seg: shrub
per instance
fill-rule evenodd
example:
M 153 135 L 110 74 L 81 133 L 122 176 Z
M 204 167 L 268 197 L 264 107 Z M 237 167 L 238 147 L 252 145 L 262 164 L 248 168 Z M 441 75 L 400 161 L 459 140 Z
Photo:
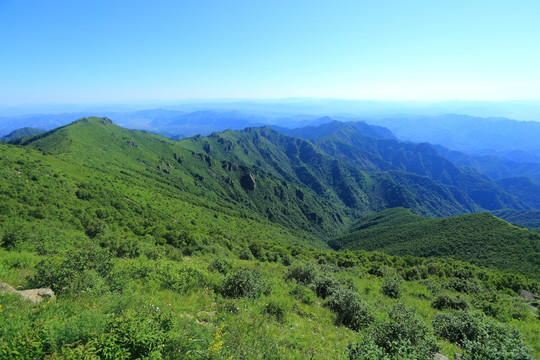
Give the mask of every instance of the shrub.
M 507 325 L 501 324 L 491 319 L 480 313 L 477 314 L 465 311 L 461 311 L 454 314 L 437 314 L 434 320 L 434 326 L 436 334 L 450 341 L 461 345 L 465 351 L 464 360 L 482 359 L 489 360 L 533 360 L 530 349 L 524 342 L 520 333 L 515 329 Z
M 525 344 L 521 338 L 516 336 L 506 337 L 498 337 L 494 338 L 487 335 L 475 341 L 466 341 L 464 345 L 466 352 L 462 360 L 474 360 L 478 359 L 487 360 L 534 360 L 530 348 Z M 501 323 L 499 326 L 503 326 Z
M 392 298 L 396 299 L 401 297 L 402 290 L 401 283 L 401 279 L 395 276 L 389 276 L 387 277 L 386 277 L 381 286 L 381 293 L 386 296 Z
M 373 316 L 372 311 L 369 307 L 360 297 L 357 293 L 350 289 L 342 288 L 338 288 L 333 294 L 328 303 L 328 307 L 337 314 L 336 323 L 339 325 L 343 325 L 353 330 L 357 331 L 369 325 L 373 320 Z
M 240 253 L 239 256 L 240 259 L 245 260 L 252 260 L 254 259 L 253 255 L 249 249 L 243 248 Z
M 372 340 L 364 339 L 361 343 L 353 344 L 349 344 L 347 347 L 347 359 L 350 360 L 390 360 L 390 359 L 383 349 L 377 346 Z
M 259 271 L 247 268 L 239 268 L 234 271 L 225 278 L 222 283 L 219 290 L 224 297 L 235 298 L 247 297 L 254 299 L 259 298 L 264 293 L 268 292 L 267 285 Z
M 145 358 L 158 359 L 163 358 L 161 352 L 165 350 L 163 344 L 168 343 L 169 337 L 168 335 L 173 326 L 173 320 L 169 313 L 164 313 L 160 308 L 154 305 L 148 304 L 137 310 L 131 309 L 127 309 L 117 316 L 112 318 L 106 331 L 107 335 L 94 339 L 95 348 L 101 348 L 103 353 L 111 353 L 116 355 L 106 358 L 115 358 L 124 354 L 129 354 L 128 358 Z
M 441 294 L 435 298 L 431 305 L 434 308 L 439 310 L 450 309 L 459 310 L 463 310 L 468 309 L 469 305 L 467 301 L 459 295 L 454 297 L 448 294 Z
M 226 275 L 232 270 L 233 266 L 232 261 L 228 259 L 220 257 L 217 257 L 209 266 L 209 270 L 214 271 L 216 271 L 224 275 Z
M 389 355 L 384 348 L 380 347 L 371 339 L 364 339 L 361 343 L 353 344 L 349 344 L 347 348 L 347 359 L 350 360 L 425 360 L 430 360 L 434 357 L 431 354 L 427 357 L 418 349 L 410 344 L 408 341 L 397 341 L 393 342 L 393 347 L 399 355 L 395 356 Z
M 30 280 L 31 285 L 35 287 L 50 287 L 55 293 L 60 294 L 67 292 L 72 292 L 89 291 L 102 292 L 108 289 L 108 282 L 111 271 L 113 267 L 113 259 L 111 254 L 107 249 L 103 249 L 96 246 L 92 246 L 88 248 L 80 250 L 74 250 L 66 253 L 66 259 L 62 260 L 55 260 L 48 258 L 40 262 L 36 267 L 36 274 Z
M 196 289 L 211 285 L 211 279 L 207 273 L 192 264 L 182 263 L 163 259 L 155 261 L 139 258 L 131 264 L 126 271 L 132 278 L 139 279 L 143 279 L 147 282 L 152 282 L 158 285 L 162 289 L 172 290 L 183 294 L 187 294 Z
M 339 288 L 340 284 L 331 274 L 322 273 L 316 277 L 314 287 L 315 292 L 319 298 L 325 299 L 330 296 Z
M 452 278 L 443 284 L 443 287 L 450 290 L 454 290 L 458 292 L 471 294 L 472 293 L 481 293 L 486 291 L 485 287 L 476 279 L 470 279 Z
M 314 264 L 310 263 L 296 263 L 291 266 L 288 270 L 286 276 L 286 280 L 294 279 L 299 283 L 304 285 L 308 285 L 314 282 L 318 274 L 318 270 Z
M 416 356 L 419 359 L 431 359 L 433 355 L 439 348 L 435 338 L 426 324 L 419 318 L 415 314 L 413 310 L 401 304 L 397 304 L 390 309 L 388 313 L 389 319 L 385 321 L 380 321 L 374 324 L 370 330 L 374 343 L 390 355 L 407 354 Z
M 433 326 L 436 335 L 454 343 L 462 344 L 464 340 L 471 340 L 479 338 L 482 331 L 482 326 L 485 316 L 467 311 L 461 311 L 454 313 L 437 313 L 433 321 Z

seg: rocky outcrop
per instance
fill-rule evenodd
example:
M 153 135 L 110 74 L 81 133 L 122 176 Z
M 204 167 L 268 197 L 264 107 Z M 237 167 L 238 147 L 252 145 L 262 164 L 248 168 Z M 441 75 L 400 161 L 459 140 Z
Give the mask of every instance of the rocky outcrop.
M 255 190 L 256 188 L 256 181 L 255 176 L 251 173 L 247 173 L 241 177 L 240 182 L 242 187 L 246 190 Z
M 534 300 L 539 298 L 538 296 L 526 290 L 521 290 L 520 295 L 521 298 L 529 300 Z
M 24 300 L 28 300 L 34 303 L 39 303 L 45 299 L 53 299 L 55 296 L 53 290 L 49 288 L 30 289 L 18 291 L 11 286 L 5 283 L 0 282 L 0 293 L 3 292 L 11 293 L 20 295 Z

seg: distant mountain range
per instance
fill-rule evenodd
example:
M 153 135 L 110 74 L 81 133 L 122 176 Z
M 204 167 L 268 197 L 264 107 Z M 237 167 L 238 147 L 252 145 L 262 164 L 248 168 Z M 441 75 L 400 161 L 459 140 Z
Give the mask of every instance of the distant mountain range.
M 28 127 L 24 127 L 16 130 L 3 137 L 0 137 L 0 142 L 7 142 L 19 139 L 23 137 L 30 136 L 34 136 L 40 134 L 44 132 L 44 130 L 41 130 L 33 128 Z
M 461 115 L 448 114 L 439 116 L 417 116 L 395 117 L 380 119 L 370 119 L 371 123 L 386 127 L 392 131 L 399 139 L 416 142 L 427 142 L 444 146 L 452 150 L 456 150 L 475 155 L 496 155 L 512 161 L 525 162 L 540 158 L 540 122 L 534 121 L 518 121 L 505 118 L 483 118 Z
M 441 145 L 449 149 L 462 152 L 475 156 L 493 155 L 502 160 L 523 163 L 537 163 L 540 158 L 540 146 L 537 140 L 540 133 L 540 122 L 511 120 L 506 118 L 485 118 L 451 114 L 432 116 L 404 115 L 395 115 L 382 118 L 376 116 L 360 117 L 351 112 L 340 112 L 328 118 L 306 113 L 287 111 L 287 107 L 277 107 L 274 112 L 269 111 L 270 107 L 266 107 L 264 111 L 255 107 L 243 107 L 239 105 L 242 110 L 211 108 L 192 110 L 179 110 L 159 109 L 124 112 L 116 111 L 101 111 L 97 114 L 111 118 L 119 125 L 128 128 L 149 131 L 169 137 L 182 138 L 197 135 L 208 135 L 213 132 L 229 129 L 238 130 L 250 126 L 272 125 L 291 129 L 309 126 L 317 126 L 335 119 L 348 122 L 362 121 L 368 124 L 382 126 L 392 131 L 395 136 L 403 141 L 412 141 L 417 143 L 428 142 L 435 145 Z M 24 127 L 31 127 L 46 130 L 65 125 L 79 118 L 95 114 L 95 112 L 79 112 L 73 113 L 24 115 L 7 117 L 0 117 L 0 135 L 6 135 L 12 131 Z

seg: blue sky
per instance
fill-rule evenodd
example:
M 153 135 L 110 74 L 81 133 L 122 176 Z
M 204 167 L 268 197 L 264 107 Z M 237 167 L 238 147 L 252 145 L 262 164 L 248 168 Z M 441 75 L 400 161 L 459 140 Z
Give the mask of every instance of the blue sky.
M 495 100 L 540 99 L 540 1 L 455 0 L 451 1 L 292 1 L 237 1 L 233 0 L 211 1 L 104 1 L 0 0 L 0 104 L 112 102 L 149 100 L 314 97 L 383 100 Z

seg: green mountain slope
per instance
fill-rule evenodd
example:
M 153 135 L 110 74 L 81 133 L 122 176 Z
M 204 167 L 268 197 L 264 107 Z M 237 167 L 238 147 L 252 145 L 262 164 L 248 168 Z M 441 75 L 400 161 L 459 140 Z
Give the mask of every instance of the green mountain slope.
M 513 177 L 509 178 L 505 178 L 496 180 L 496 182 L 499 186 L 507 191 L 507 192 L 525 200 L 535 209 L 540 209 L 540 184 L 528 177 Z
M 315 128 L 294 129 L 295 135 L 313 140 L 317 147 L 334 157 L 359 167 L 365 171 L 399 171 L 411 174 L 427 177 L 452 194 L 461 193 L 455 199 L 470 211 L 489 210 L 508 208 L 525 209 L 531 208 L 521 200 L 505 191 L 493 182 L 472 171 L 458 167 L 443 157 L 429 144 L 418 144 L 401 142 L 390 138 L 377 138 L 370 136 L 369 126 L 364 124 L 361 128 L 355 123 L 346 123 L 334 122 Z M 403 174 L 397 180 L 402 184 Z
M 430 216 L 447 216 L 483 209 L 458 188 L 438 183 L 428 177 L 402 171 L 361 171 L 356 164 L 349 163 L 328 155 L 324 150 L 306 140 L 285 136 L 267 128 L 249 128 L 241 132 L 233 131 L 213 134 L 207 138 L 197 137 L 181 141 L 180 145 L 197 152 L 208 151 L 209 155 L 219 159 L 246 164 L 252 168 L 278 178 L 307 186 L 318 195 L 338 204 L 362 211 L 378 211 L 391 207 L 401 206 L 415 209 L 419 213 Z M 520 202 L 503 192 L 503 196 L 508 196 L 512 205 L 521 209 Z M 512 207 L 505 203 L 505 207 Z
M 540 210 L 524 211 L 512 210 L 508 209 L 506 210 L 501 210 L 493 211 L 492 214 L 509 222 L 518 225 L 534 229 L 540 229 Z
M 448 257 L 480 265 L 516 271 L 540 278 L 540 236 L 526 229 L 514 226 L 487 213 L 469 214 L 440 219 L 426 219 L 394 224 L 396 213 L 387 213 L 391 219 L 387 220 L 383 217 L 369 226 L 332 240 L 329 244 L 335 249 L 375 250 L 396 255 L 410 255 L 432 257 Z
M 350 232 L 353 232 L 369 228 L 395 226 L 425 220 L 425 218 L 416 214 L 409 209 L 399 208 L 392 208 L 372 215 L 364 216 L 353 224 L 350 229 Z
M 312 242 L 318 242 L 321 247 L 321 232 L 334 231 L 342 225 L 339 211 L 318 198 L 307 189 L 291 184 L 285 184 L 262 174 L 254 174 L 257 190 L 250 190 L 241 185 L 244 178 L 251 173 L 250 169 L 242 165 L 217 161 L 209 156 L 184 149 L 176 142 L 156 135 L 135 131 L 130 131 L 98 118 L 88 118 L 30 139 L 25 144 L 28 149 L 35 148 L 47 155 L 47 159 L 64 162 L 70 168 L 68 175 L 73 177 L 73 188 L 89 187 L 86 191 L 94 202 L 100 202 L 109 192 L 114 194 L 115 201 L 155 209 L 175 221 L 169 226 L 180 229 L 193 227 L 197 217 L 212 218 L 219 212 L 248 223 L 237 226 L 247 228 L 239 232 L 248 234 L 249 221 L 267 224 L 283 222 L 287 224 L 287 232 L 299 231 Z M 215 221 L 215 229 L 208 229 L 207 233 L 226 231 L 228 222 L 233 226 L 235 221 L 225 218 Z M 312 214 L 324 214 L 323 223 Z M 229 237 L 234 237 L 238 230 L 231 229 Z M 300 192 L 304 194 L 303 201 L 297 199 Z M 140 224 L 148 222 L 138 216 Z M 90 174 L 87 181 L 84 173 Z

